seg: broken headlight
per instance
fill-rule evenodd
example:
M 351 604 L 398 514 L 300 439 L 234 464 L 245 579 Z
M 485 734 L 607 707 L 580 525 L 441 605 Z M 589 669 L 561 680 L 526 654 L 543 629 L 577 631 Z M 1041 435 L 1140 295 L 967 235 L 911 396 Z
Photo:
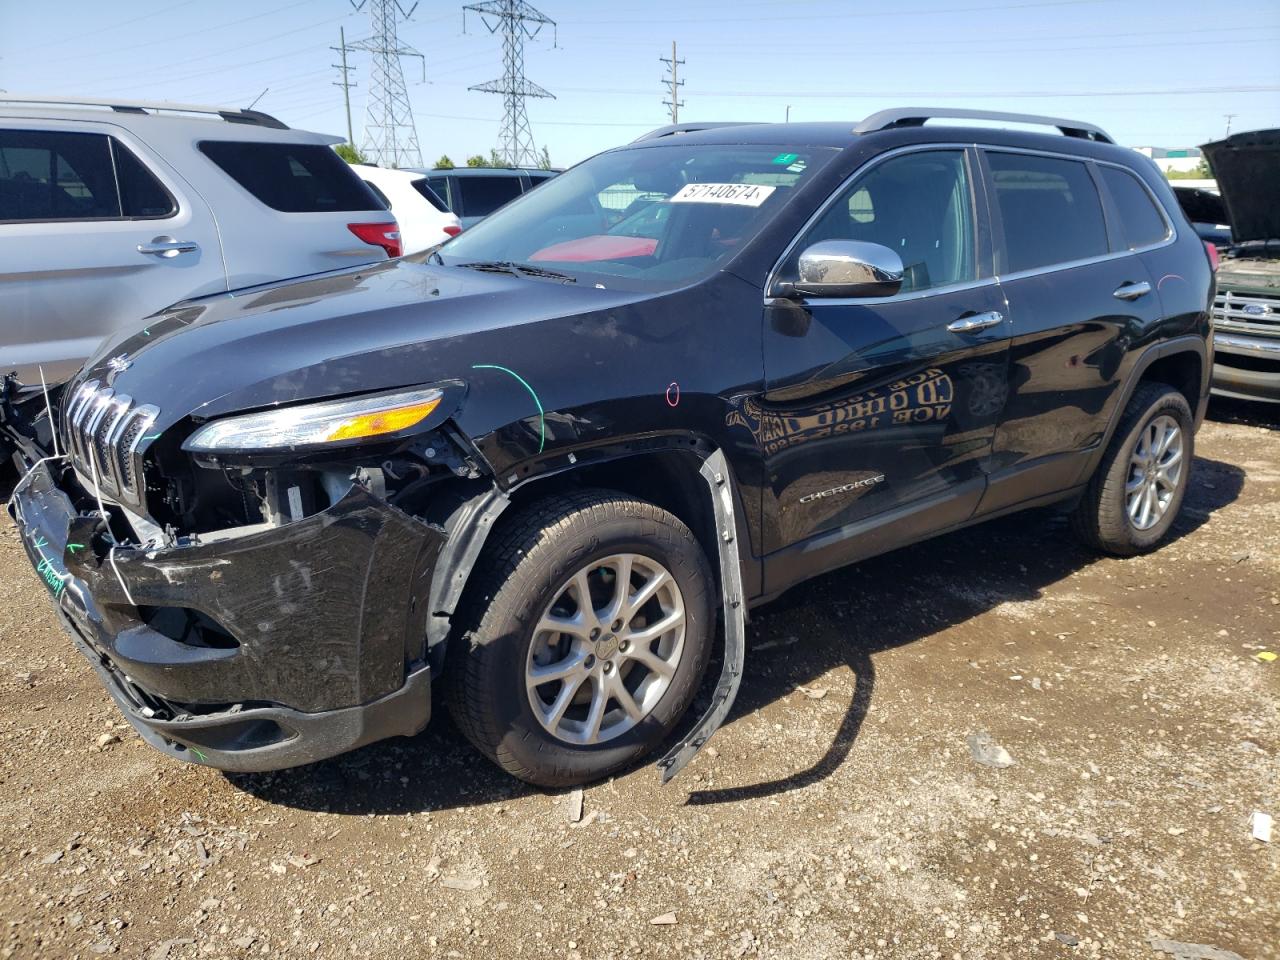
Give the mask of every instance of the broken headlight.
M 420 388 L 375 395 L 314 403 L 220 419 L 198 428 L 183 444 L 184 451 L 201 454 L 249 453 L 307 448 L 353 445 L 370 439 L 387 438 L 423 424 L 440 405 L 445 392 L 437 388 Z

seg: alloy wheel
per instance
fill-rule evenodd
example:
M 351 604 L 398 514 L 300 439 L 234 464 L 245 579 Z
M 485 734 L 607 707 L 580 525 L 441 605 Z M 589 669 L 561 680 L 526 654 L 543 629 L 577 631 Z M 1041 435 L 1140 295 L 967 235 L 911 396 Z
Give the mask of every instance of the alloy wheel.
M 1130 522 L 1137 530 L 1144 531 L 1156 526 L 1166 514 L 1177 492 L 1184 470 L 1184 453 L 1183 432 L 1177 421 L 1171 416 L 1162 415 L 1155 418 L 1143 428 L 1131 457 L 1129 477 L 1125 487 L 1127 514 Z
M 562 741 L 582 745 L 601 744 L 623 735 L 651 713 L 671 685 L 685 647 L 686 616 L 683 596 L 673 576 L 662 564 L 649 557 L 628 553 L 595 560 L 572 575 L 561 587 L 535 626 L 526 666 L 526 687 L 531 707 L 543 728 Z

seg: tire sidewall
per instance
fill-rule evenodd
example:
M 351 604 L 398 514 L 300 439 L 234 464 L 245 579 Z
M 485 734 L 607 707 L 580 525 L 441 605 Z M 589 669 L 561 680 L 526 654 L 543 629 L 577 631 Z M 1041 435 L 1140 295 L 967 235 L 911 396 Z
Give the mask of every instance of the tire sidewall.
M 538 771 L 556 770 L 555 780 L 581 780 L 603 776 L 653 749 L 670 731 L 691 704 L 709 659 L 714 622 L 710 597 L 712 583 L 702 551 L 687 532 L 632 515 L 589 527 L 578 522 L 553 542 L 537 575 L 511 578 L 493 598 L 480 630 L 493 631 L 492 639 L 481 638 L 495 654 L 485 658 L 487 676 L 482 686 L 493 694 L 488 707 L 504 737 L 501 747 L 528 769 Z M 600 745 L 578 745 L 561 741 L 545 729 L 533 711 L 525 685 L 525 671 L 535 624 L 572 576 L 584 567 L 618 553 L 633 553 L 659 562 L 670 572 L 682 594 L 686 614 L 684 649 L 671 685 L 649 715 L 625 733 Z

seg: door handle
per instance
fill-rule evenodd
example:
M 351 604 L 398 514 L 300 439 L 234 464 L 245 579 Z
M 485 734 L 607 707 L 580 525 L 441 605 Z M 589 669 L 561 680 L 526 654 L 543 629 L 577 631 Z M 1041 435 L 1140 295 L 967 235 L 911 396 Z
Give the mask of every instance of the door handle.
M 138 244 L 136 248 L 139 253 L 167 258 L 175 257 L 182 253 L 195 252 L 199 250 L 199 245 L 194 241 L 177 240 L 170 236 L 163 235 L 155 237 L 148 243 Z
M 970 333 L 996 326 L 1004 321 L 1003 315 L 997 311 L 991 311 L 982 313 L 973 314 L 959 318 L 947 325 L 947 330 L 956 333 Z
M 1113 292 L 1113 296 L 1119 299 L 1129 301 L 1135 300 L 1147 294 L 1151 291 L 1151 284 L 1145 281 L 1127 283 L 1123 284 Z

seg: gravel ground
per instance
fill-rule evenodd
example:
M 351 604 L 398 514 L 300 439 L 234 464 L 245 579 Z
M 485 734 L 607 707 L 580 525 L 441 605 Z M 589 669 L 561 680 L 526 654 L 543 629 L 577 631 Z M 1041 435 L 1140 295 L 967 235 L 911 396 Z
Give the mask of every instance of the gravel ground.
M 1201 434 L 1189 498 L 1172 543 L 1150 557 L 1121 561 L 1089 555 L 1048 512 L 1014 517 L 908 549 L 818 579 L 754 614 L 743 690 L 730 721 L 686 772 L 664 789 L 649 765 L 585 791 L 577 823 L 578 798 L 526 789 L 480 760 L 439 713 L 428 731 L 301 770 L 234 778 L 161 758 L 133 734 L 60 630 L 10 523 L 0 526 L 0 957 L 71 957 L 113 955 L 161 960 L 203 957 L 874 958 L 1170 957 L 1150 941 L 1181 941 L 1233 952 L 1192 957 L 1280 958 L 1280 831 L 1269 845 L 1250 836 L 1254 809 L 1280 817 L 1280 663 L 1255 656 L 1280 647 L 1280 436 L 1272 410 L 1216 404 Z

